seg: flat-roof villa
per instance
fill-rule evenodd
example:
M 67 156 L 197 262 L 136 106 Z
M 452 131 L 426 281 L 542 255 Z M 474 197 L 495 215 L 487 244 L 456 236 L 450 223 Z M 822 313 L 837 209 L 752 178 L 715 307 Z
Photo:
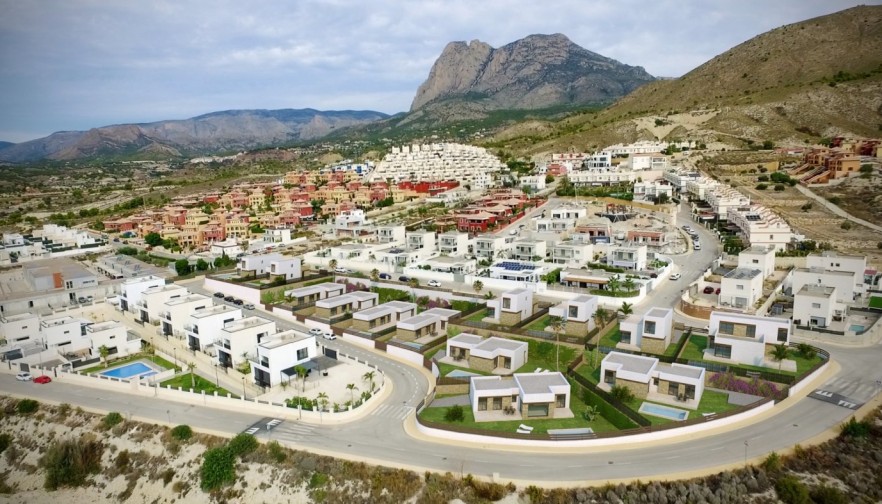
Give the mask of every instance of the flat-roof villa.
M 455 365 L 485 372 L 503 375 L 510 374 L 521 367 L 527 362 L 528 354 L 528 344 L 525 342 L 496 337 L 485 338 L 471 333 L 462 333 L 447 340 L 446 360 Z
M 205 351 L 215 343 L 215 339 L 225 324 L 243 318 L 242 310 L 228 305 L 217 305 L 190 314 L 188 323 L 184 325 L 184 331 L 187 338 L 187 344 L 190 349 Z
M 501 261 L 490 266 L 490 278 L 530 282 L 537 282 L 545 272 L 545 268 L 532 263 L 511 261 Z
M 514 417 L 524 419 L 572 418 L 573 414 L 570 408 L 570 385 L 561 372 L 545 372 L 543 373 L 516 373 L 510 377 L 492 376 L 477 376 L 471 378 L 469 394 L 470 403 L 475 420 L 479 422 L 486 421 L 510 420 Z
M 379 294 L 370 292 L 360 291 L 355 291 L 350 293 L 319 300 L 315 303 L 315 315 L 319 317 L 328 319 L 336 317 L 343 314 L 355 312 L 375 306 L 379 298 Z
M 779 344 L 789 345 L 792 328 L 792 320 L 780 318 L 756 316 L 716 311 L 711 313 L 708 329 L 708 346 L 704 353 L 706 359 L 760 366 L 796 372 L 796 365 L 794 361 L 785 359 L 781 362 L 775 362 L 767 355 L 769 347 Z
M 626 387 L 631 390 L 636 398 L 675 405 L 690 409 L 697 409 L 703 395 L 706 372 L 704 368 L 676 363 L 670 364 L 662 363 L 656 358 L 611 351 L 601 362 L 601 381 L 600 388 L 608 391 L 614 386 Z
M 352 322 L 352 328 L 364 332 L 378 332 L 396 325 L 399 321 L 415 316 L 417 309 L 417 305 L 413 303 L 400 301 L 390 301 L 385 303 L 353 313 Z
M 412 317 L 399 321 L 397 325 L 396 339 L 404 341 L 415 341 L 419 343 L 420 339 L 426 337 L 434 337 L 447 330 L 447 323 L 450 318 L 457 316 L 462 312 L 455 310 L 439 308 L 432 308 Z
M 503 325 L 513 326 L 530 317 L 533 313 L 533 291 L 523 288 L 516 288 L 502 293 L 497 299 L 488 300 L 486 306 L 493 311 L 492 317 L 499 323 Z
M 256 345 L 256 354 L 250 354 L 248 358 L 251 364 L 253 380 L 255 384 L 265 387 L 271 387 L 284 382 L 290 382 L 296 375 L 295 368 L 308 362 L 317 356 L 315 336 L 291 330 L 272 334 Z
M 286 299 L 290 299 L 291 305 L 296 306 L 316 303 L 319 300 L 341 295 L 345 292 L 345 285 L 331 282 L 327 282 L 319 284 L 284 291 Z
M 272 334 L 276 334 L 276 325 L 274 321 L 254 316 L 229 321 L 220 329 L 215 343 L 218 364 L 224 367 L 232 367 L 245 361 L 243 356 L 252 351 L 261 342 Z
M 598 307 L 598 298 L 592 295 L 582 294 L 570 299 L 564 301 L 557 305 L 550 308 L 548 312 L 550 316 L 558 317 L 565 321 L 564 328 L 565 334 L 573 336 L 586 336 L 595 326 L 594 316 Z
M 673 323 L 673 309 L 653 308 L 643 315 L 632 315 L 620 322 L 620 341 L 617 346 L 621 345 L 624 348 L 638 348 L 646 353 L 663 354 L 671 342 Z

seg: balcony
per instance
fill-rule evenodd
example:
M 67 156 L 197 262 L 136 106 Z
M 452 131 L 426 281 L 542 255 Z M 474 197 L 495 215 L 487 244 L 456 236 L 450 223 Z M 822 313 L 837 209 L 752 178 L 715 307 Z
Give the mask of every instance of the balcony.
M 171 320 L 170 317 L 170 312 L 168 311 L 164 311 L 159 313 L 159 317 L 162 319 L 169 321 Z
M 145 310 L 147 309 L 147 305 L 146 300 L 141 300 L 136 303 L 136 307 Z
M 198 330 L 198 326 L 193 324 L 185 324 L 184 326 L 184 330 L 191 333 L 198 335 L 199 334 Z

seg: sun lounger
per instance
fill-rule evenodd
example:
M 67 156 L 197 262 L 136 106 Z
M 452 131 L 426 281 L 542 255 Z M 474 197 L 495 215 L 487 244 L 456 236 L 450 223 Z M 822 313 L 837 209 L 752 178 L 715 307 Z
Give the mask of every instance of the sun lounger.
M 539 367 L 534 370 L 534 373 L 539 373 L 543 371 L 543 368 Z
M 715 416 L 716 414 L 715 412 L 712 412 L 708 413 L 702 413 L 703 418 L 704 417 L 708 417 Z
M 525 425 L 526 424 L 520 424 L 518 429 L 520 430 L 524 430 L 528 432 L 532 432 L 533 428 L 533 427 Z
M 518 428 L 516 432 L 520 434 L 530 434 L 531 432 L 531 431 Z

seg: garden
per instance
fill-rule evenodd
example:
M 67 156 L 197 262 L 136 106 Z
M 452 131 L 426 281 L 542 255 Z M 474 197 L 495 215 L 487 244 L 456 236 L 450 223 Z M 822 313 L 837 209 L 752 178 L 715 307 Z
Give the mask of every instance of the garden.
M 216 391 L 218 396 L 226 397 L 228 394 L 235 398 L 239 397 L 214 383 L 192 372 L 188 372 L 174 377 L 168 380 L 161 382 L 161 386 L 166 387 L 170 387 L 175 389 L 180 388 L 184 390 L 192 390 L 197 393 L 204 393 L 208 395 L 213 395 Z

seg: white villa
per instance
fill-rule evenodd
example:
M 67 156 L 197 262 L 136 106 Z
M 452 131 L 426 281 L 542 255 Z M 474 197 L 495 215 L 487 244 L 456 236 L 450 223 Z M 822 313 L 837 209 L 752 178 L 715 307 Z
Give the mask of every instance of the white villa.
M 569 409 L 571 386 L 561 372 L 546 372 L 544 373 L 516 373 L 510 377 L 492 376 L 479 376 L 471 378 L 469 396 L 472 410 L 476 421 L 509 420 L 512 414 L 515 418 L 528 419 L 572 418 L 573 412 Z

